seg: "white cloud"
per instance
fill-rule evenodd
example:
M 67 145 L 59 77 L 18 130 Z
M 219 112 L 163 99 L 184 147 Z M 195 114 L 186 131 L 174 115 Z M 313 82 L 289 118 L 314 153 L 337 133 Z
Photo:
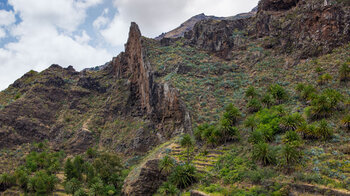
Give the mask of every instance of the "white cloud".
M 14 13 L 11 11 L 0 10 L 0 26 L 7 26 L 12 24 L 16 21 Z
M 84 68 L 103 64 L 114 56 L 105 49 L 92 47 L 88 44 L 90 37 L 85 31 L 78 28 L 84 21 L 86 17 L 86 11 L 91 6 L 97 5 L 102 0 L 87 0 L 83 1 L 63 0 L 9 0 L 15 11 L 21 18 L 22 22 L 9 29 L 10 34 L 16 37 L 17 41 L 8 43 L 4 47 L 0 49 L 0 62 L 2 62 L 0 66 L 0 89 L 3 89 L 26 72 L 32 69 L 37 71 L 41 71 L 54 63 L 64 66 L 73 65 L 76 69 L 80 70 Z
M 108 14 L 109 10 L 107 7 L 103 12 L 102 15 L 101 15 L 93 22 L 93 26 L 96 30 L 100 30 L 100 29 L 105 27 L 110 21 L 110 20 L 106 15 Z
M 5 36 L 6 38 L 6 33 L 4 29 L 0 28 L 0 39 L 4 38 Z

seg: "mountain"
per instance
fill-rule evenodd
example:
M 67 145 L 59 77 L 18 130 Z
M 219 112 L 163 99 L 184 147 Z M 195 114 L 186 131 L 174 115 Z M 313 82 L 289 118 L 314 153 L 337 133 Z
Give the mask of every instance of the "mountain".
M 144 37 L 136 23 L 131 24 L 125 50 L 103 66 L 78 72 L 72 67 L 63 68 L 58 65 L 53 65 L 41 72 L 30 71 L 0 93 L 0 190 L 7 194 L 18 195 L 25 192 L 30 194 L 119 195 L 228 195 L 350 195 L 350 139 L 349 122 L 350 100 L 349 84 L 350 78 L 350 8 L 347 1 L 334 1 L 328 2 L 312 0 L 260 0 L 256 14 L 247 17 L 229 18 L 207 18 L 203 15 L 196 16 L 168 37 L 153 39 Z
M 257 10 L 257 8 L 255 8 L 250 12 L 248 13 L 244 13 L 233 16 L 228 17 L 224 17 L 208 16 L 203 13 L 200 14 L 192 17 L 183 23 L 178 27 L 166 33 L 163 33 L 154 39 L 159 40 L 161 40 L 163 38 L 174 38 L 183 37 L 185 33 L 193 29 L 194 25 L 198 22 L 200 21 L 212 19 L 215 20 L 234 20 L 252 17 L 253 16 L 256 14 Z

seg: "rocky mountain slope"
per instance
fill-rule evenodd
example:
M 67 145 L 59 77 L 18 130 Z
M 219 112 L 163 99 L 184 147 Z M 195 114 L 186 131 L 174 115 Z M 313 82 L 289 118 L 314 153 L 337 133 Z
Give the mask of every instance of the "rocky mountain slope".
M 202 15 L 196 16 L 177 29 L 157 39 L 150 39 L 142 36 L 137 24 L 131 23 L 128 41 L 123 52 L 99 69 L 87 69 L 78 73 L 72 67 L 64 68 L 54 64 L 42 72 L 30 71 L 5 90 L 0 93 L 0 146 L 1 150 L 0 173 L 33 166 L 31 159 L 25 157 L 33 154 L 33 149 L 42 154 L 41 148 L 30 148 L 30 143 L 46 141 L 49 151 L 63 150 L 70 157 L 75 155 L 76 164 L 85 161 L 87 165 L 81 178 L 83 191 L 96 191 L 96 187 L 105 186 L 98 195 L 116 194 L 133 195 L 169 195 L 169 186 L 186 194 L 196 189 L 214 195 L 296 195 L 321 194 L 350 195 L 349 148 L 350 134 L 343 121 L 349 113 L 350 17 L 350 8 L 347 1 L 333 1 L 326 5 L 320 0 L 262 0 L 259 4 L 257 13 L 244 18 L 208 18 Z M 168 155 L 176 161 L 175 171 L 182 172 L 182 165 L 188 173 L 192 164 L 196 171 L 190 184 L 176 184 L 172 173 L 165 173 L 159 166 Z M 100 159 L 112 161 L 115 153 L 122 161 L 109 169 L 127 172 L 119 174 L 118 180 L 106 178 L 98 168 Z M 234 104 L 241 115 L 229 130 L 234 136 L 224 132 L 226 120 L 231 121 L 230 104 Z M 58 185 L 65 186 L 70 183 L 67 166 L 60 165 L 55 173 L 49 170 L 49 174 L 60 176 L 63 172 L 66 176 Z M 274 152 L 264 161 L 255 158 L 254 152 L 259 145 Z M 196 136 L 196 144 L 187 149 L 179 140 L 184 133 Z M 286 149 L 299 151 L 303 153 L 291 161 L 283 162 Z M 331 129 L 333 133 L 319 136 L 315 133 L 324 122 L 326 131 Z M 101 183 L 90 179 L 86 168 L 92 169 Z M 29 176 L 35 176 L 40 171 L 25 169 Z M 0 181 L 0 191 L 12 186 Z M 15 190 L 34 192 L 16 184 Z M 315 110 L 320 103 L 323 109 Z M 299 143 L 288 143 L 295 139 Z M 330 113 L 317 114 L 326 110 Z M 112 181 L 114 189 L 109 189 Z M 107 157 L 106 152 L 113 154 Z M 308 127 L 311 131 L 305 132 Z

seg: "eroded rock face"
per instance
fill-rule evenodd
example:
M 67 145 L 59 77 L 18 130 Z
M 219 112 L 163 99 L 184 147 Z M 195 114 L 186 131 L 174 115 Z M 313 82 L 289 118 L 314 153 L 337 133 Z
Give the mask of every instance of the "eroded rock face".
M 185 38 L 188 39 L 189 44 L 201 49 L 207 50 L 215 53 L 219 56 L 226 58 L 229 53 L 234 46 L 238 47 L 239 41 L 239 37 L 234 36 L 235 31 L 240 31 L 246 28 L 248 23 L 249 19 L 241 19 L 239 20 L 207 20 L 199 22 L 194 26 L 193 30 L 185 34 Z
M 161 173 L 159 169 L 159 159 L 154 159 L 148 161 L 144 164 L 138 169 L 132 171 L 134 172 L 130 173 L 128 177 L 124 183 L 123 190 L 122 189 L 123 194 L 121 195 L 134 196 L 150 196 L 154 194 L 162 183 L 166 180 L 166 176 L 162 174 Z
M 322 1 L 317 4 L 305 3 L 304 4 L 300 3 L 296 8 L 288 11 L 279 13 L 259 12 L 255 20 L 255 26 L 250 34 L 254 34 L 258 37 L 264 37 L 266 36 L 273 37 L 280 42 L 279 48 L 281 52 L 293 53 L 295 55 L 302 58 L 306 58 L 325 54 L 331 52 L 332 49 L 350 41 L 350 8 L 338 5 L 328 6 L 323 6 Z
M 259 12 L 262 11 L 283 11 L 288 10 L 296 6 L 299 1 L 300 0 L 261 0 L 259 3 Z
M 134 106 L 131 108 L 138 109 L 134 112 L 141 112 L 141 114 L 146 114 L 154 124 L 157 131 L 158 129 L 158 140 L 169 139 L 169 138 L 180 133 L 191 131 L 191 123 L 189 114 L 183 102 L 179 98 L 178 92 L 173 88 L 167 84 L 159 84 L 154 81 L 154 73 L 152 72 L 152 68 L 146 57 L 144 49 L 142 46 L 142 40 L 141 33 L 136 23 L 132 23 L 130 28 L 129 37 L 125 50 L 125 53 L 122 53 L 112 61 L 113 71 L 116 77 L 128 79 L 130 93 L 128 101 L 128 104 Z

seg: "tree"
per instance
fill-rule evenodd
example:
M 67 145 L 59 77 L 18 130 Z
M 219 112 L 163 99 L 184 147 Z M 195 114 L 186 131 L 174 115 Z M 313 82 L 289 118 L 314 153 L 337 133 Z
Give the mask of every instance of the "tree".
M 249 86 L 245 92 L 246 99 L 247 98 L 251 98 L 249 99 L 255 98 L 259 95 L 257 91 L 254 86 Z
M 96 172 L 103 182 L 107 184 L 114 183 L 112 184 L 116 186 L 114 187 L 118 187 L 121 182 L 120 183 L 121 178 L 118 179 L 112 178 L 114 174 L 115 175 L 121 176 L 121 174 L 123 167 L 121 161 L 118 156 L 115 155 L 110 153 L 102 153 L 95 159 L 93 163 L 93 167 L 95 168 Z
M 239 110 L 240 109 L 237 109 L 231 102 L 225 109 L 225 113 L 223 114 L 223 118 L 227 119 L 232 127 L 233 126 L 238 122 L 238 121 L 241 116 L 241 114 Z
M 350 114 L 347 114 L 343 119 L 342 117 L 341 124 L 345 127 L 346 127 L 349 132 L 350 128 Z
M 64 186 L 65 192 L 69 194 L 73 194 L 80 189 L 81 189 L 81 182 L 75 178 L 72 178 L 72 179 L 66 182 L 65 182 Z
M 255 128 L 256 128 L 258 124 L 257 120 L 254 115 L 250 115 L 252 116 L 247 117 L 245 121 L 244 120 L 244 125 L 246 128 L 250 128 L 253 133 L 254 129 Z
M 194 145 L 194 141 L 190 135 L 189 134 L 185 134 L 181 139 L 180 141 L 180 145 L 185 148 L 187 148 L 187 163 L 190 163 L 190 150 Z
M 173 159 L 168 155 L 167 155 L 163 157 L 160 161 L 159 165 L 160 171 L 165 173 L 166 174 L 170 174 L 173 169 L 175 165 L 175 163 Z
M 29 179 L 28 185 L 28 189 L 29 189 L 34 192 L 35 192 L 40 195 L 40 194 L 43 195 L 51 192 L 54 190 L 55 186 L 58 182 L 58 180 L 56 176 L 51 174 L 52 175 L 48 175 L 45 171 L 41 170 L 41 171 L 36 172 L 34 176 Z

